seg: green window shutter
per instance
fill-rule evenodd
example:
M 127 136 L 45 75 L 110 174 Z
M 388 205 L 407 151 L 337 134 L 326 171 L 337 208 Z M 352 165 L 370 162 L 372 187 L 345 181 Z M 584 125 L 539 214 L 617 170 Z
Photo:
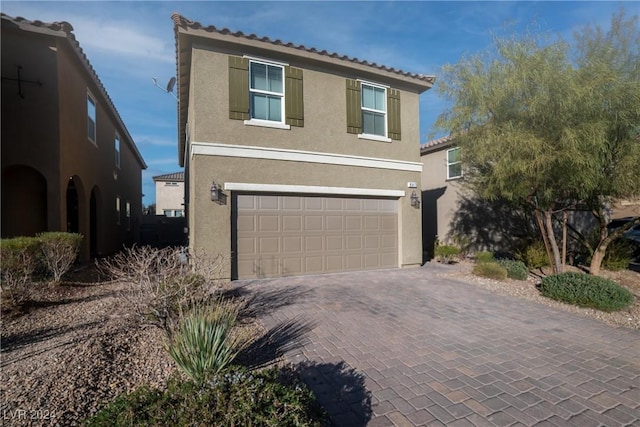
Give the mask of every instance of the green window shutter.
M 249 113 L 249 60 L 245 58 L 234 56 L 229 56 L 229 115 L 230 119 L 243 120 L 247 120 L 250 118 Z
M 387 91 L 388 121 L 388 137 L 394 140 L 400 140 L 401 138 L 400 92 L 399 90 L 389 88 Z
M 361 93 L 360 82 L 356 80 L 348 79 L 346 81 L 346 95 L 347 117 L 347 132 L 358 134 L 362 133 L 362 122 L 361 99 Z
M 304 111 L 303 88 L 303 70 L 287 66 L 285 68 L 285 106 L 286 124 L 293 126 L 304 127 Z

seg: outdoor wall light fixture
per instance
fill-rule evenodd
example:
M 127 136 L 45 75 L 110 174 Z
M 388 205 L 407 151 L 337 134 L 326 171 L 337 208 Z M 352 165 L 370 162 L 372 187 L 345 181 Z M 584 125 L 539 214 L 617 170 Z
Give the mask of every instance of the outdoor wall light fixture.
M 421 208 L 420 207 L 420 199 L 416 192 L 417 191 L 412 191 L 412 193 L 410 197 L 410 202 L 411 206 L 417 209 Z
M 226 204 L 227 196 L 227 195 L 223 193 L 222 188 L 219 184 L 216 184 L 214 180 L 210 189 L 211 200 L 217 203 L 218 204 Z

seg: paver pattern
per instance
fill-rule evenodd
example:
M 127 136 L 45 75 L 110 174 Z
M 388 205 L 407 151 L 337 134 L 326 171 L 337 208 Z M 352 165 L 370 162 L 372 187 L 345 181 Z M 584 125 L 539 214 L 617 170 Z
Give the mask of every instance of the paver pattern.
M 286 359 L 303 365 L 302 377 L 315 393 L 336 426 L 630 426 L 640 426 L 640 331 L 614 327 L 535 303 L 496 294 L 469 284 L 438 275 L 449 267 L 429 263 L 420 268 L 387 270 L 234 282 L 241 293 L 254 296 L 263 302 L 261 317 L 267 328 L 278 332 Z

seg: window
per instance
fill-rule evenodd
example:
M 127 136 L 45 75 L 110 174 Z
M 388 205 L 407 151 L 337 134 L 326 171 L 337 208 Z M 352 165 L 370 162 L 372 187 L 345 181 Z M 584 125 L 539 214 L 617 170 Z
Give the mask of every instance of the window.
M 447 179 L 453 179 L 462 177 L 462 165 L 460 159 L 460 148 L 456 147 L 447 151 Z
M 359 138 L 388 142 L 395 140 L 401 140 L 401 106 L 400 91 L 380 84 L 371 83 L 353 79 L 346 79 L 346 103 L 347 109 L 346 121 L 348 133 L 357 134 Z
M 163 209 L 164 216 L 170 217 L 173 216 L 173 213 L 171 209 L 165 209 L 164 211 Z
M 94 98 L 88 92 L 87 97 L 87 102 L 88 134 L 88 138 L 91 142 L 96 143 L 96 102 Z
M 116 210 L 116 224 L 119 225 L 120 225 L 120 212 L 121 214 L 120 208 L 121 210 L 120 203 L 120 197 L 118 196 L 116 196 L 115 206 Z
M 182 210 L 176 210 L 175 212 L 175 216 L 178 217 L 183 217 L 184 215 L 184 211 Z
M 362 122 L 363 126 L 362 133 L 370 135 L 375 135 L 383 137 L 387 137 L 386 126 L 386 88 L 362 83 L 361 88 L 362 102 L 361 106 L 362 112 Z
M 283 123 L 284 109 L 284 88 L 283 81 L 284 67 L 278 65 L 274 65 L 252 61 L 250 63 L 250 109 L 251 119 L 279 122 Z
M 165 182 L 165 186 L 178 186 L 178 183 L 176 182 Z
M 304 127 L 303 73 L 302 69 L 292 67 L 287 64 L 247 57 L 229 56 L 229 118 L 235 120 L 243 120 L 245 125 L 251 125 L 290 130 L 291 126 Z
M 125 213 L 126 221 L 127 231 L 130 231 L 131 229 L 131 208 L 130 203 L 128 200 L 125 205 Z
M 115 163 L 116 167 L 120 168 L 120 141 L 118 133 L 117 135 L 116 133 L 114 142 L 115 156 Z

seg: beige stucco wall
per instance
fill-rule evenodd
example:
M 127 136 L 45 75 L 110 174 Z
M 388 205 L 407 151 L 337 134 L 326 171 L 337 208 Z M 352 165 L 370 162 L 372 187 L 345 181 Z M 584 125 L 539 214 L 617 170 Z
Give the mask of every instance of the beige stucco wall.
M 458 205 L 461 179 L 447 180 L 447 150 L 452 147 L 446 146 L 438 150 L 430 152 L 421 157 L 423 168 L 421 179 L 423 199 L 423 227 L 425 251 L 431 251 L 435 236 L 437 236 L 441 243 L 447 242 L 450 237 L 450 225 Z
M 183 181 L 155 181 L 156 197 L 156 215 L 163 215 L 163 211 L 166 209 L 175 210 L 184 210 L 184 196 L 185 186 Z M 174 182 L 178 185 L 167 185 L 169 182 Z
M 403 168 L 419 167 L 419 97 L 417 93 L 401 90 L 401 122 L 402 140 L 385 142 L 363 139 L 346 131 L 346 78 L 359 78 L 363 76 L 317 69 L 288 58 L 287 64 L 303 69 L 304 93 L 304 127 L 293 127 L 287 130 L 245 125 L 243 121 L 229 119 L 228 53 L 215 52 L 200 46 L 193 49 L 189 92 L 188 133 L 190 140 L 187 145 L 190 181 L 188 202 L 189 240 L 192 249 L 205 251 L 209 254 L 221 254 L 229 258 L 224 276 L 231 277 L 230 255 L 232 248 L 233 191 L 225 191 L 228 197 L 226 204 L 221 205 L 210 201 L 210 188 L 213 181 L 223 186 L 227 183 L 238 183 L 337 187 L 361 189 L 399 190 L 405 192 L 398 205 L 399 267 L 418 266 L 422 263 L 422 229 L 421 210 L 410 206 L 410 196 L 413 190 L 420 194 L 420 171 L 402 170 L 334 164 L 324 164 L 287 160 L 286 151 L 281 160 L 195 154 L 191 151 L 195 143 L 200 149 L 203 144 L 226 144 L 238 146 L 252 146 L 309 152 L 329 153 L 336 156 L 354 156 L 408 162 Z M 369 77 L 365 80 L 375 83 L 387 84 Z M 417 183 L 418 188 L 408 188 L 409 181 Z M 242 56 L 242 51 L 230 53 Z

